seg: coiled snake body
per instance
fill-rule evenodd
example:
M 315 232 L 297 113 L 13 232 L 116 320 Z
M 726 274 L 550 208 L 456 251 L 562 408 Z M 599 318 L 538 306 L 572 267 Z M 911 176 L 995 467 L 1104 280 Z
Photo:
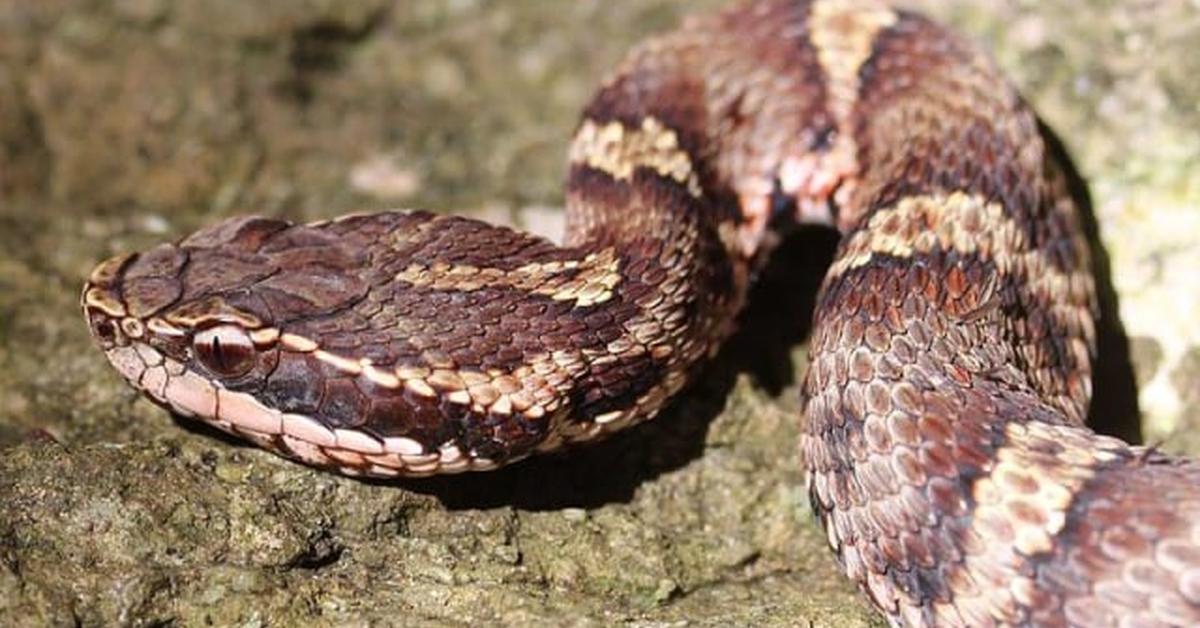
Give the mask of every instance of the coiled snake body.
M 654 416 L 728 333 L 777 225 L 798 222 L 832 223 L 844 236 L 819 296 L 806 379 L 802 447 L 813 505 L 846 572 L 894 623 L 917 625 L 1159 625 L 1200 623 L 1200 466 L 1092 433 L 1082 423 L 1090 393 L 1095 308 L 1087 249 L 1058 164 L 1049 156 L 1035 118 L 984 55 L 920 15 L 864 1 L 764 0 L 694 21 L 635 50 L 605 83 L 584 113 L 570 150 L 565 245 L 472 220 L 415 211 L 357 215 L 305 226 L 254 217 L 229 220 L 172 243 L 97 266 L 84 291 L 83 306 L 94 336 L 112 364 L 138 389 L 179 414 L 197 417 L 290 458 L 353 475 L 400 476 L 485 469 L 595 438 Z

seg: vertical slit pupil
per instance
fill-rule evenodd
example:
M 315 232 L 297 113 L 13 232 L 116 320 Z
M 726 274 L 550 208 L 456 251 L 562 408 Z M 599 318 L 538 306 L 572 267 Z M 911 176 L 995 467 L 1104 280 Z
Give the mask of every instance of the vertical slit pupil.
M 223 352 L 221 343 L 218 336 L 214 335 L 211 341 L 211 348 L 213 355 L 214 363 L 223 369 L 228 369 L 229 365 Z

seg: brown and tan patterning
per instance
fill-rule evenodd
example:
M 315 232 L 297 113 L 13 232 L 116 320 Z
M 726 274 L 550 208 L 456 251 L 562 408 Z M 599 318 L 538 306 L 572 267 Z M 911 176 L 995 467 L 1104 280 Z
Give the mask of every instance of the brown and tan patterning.
M 603 85 L 584 113 L 569 154 L 565 244 L 470 220 L 415 211 L 357 215 L 306 225 L 255 217 L 228 220 L 170 244 L 103 262 L 86 283 L 82 302 L 93 335 L 119 373 L 156 402 L 302 462 L 354 475 L 407 476 L 485 469 L 599 437 L 654 416 L 728 334 L 775 227 L 808 221 L 836 225 L 844 238 L 819 295 L 805 390 L 803 448 L 813 506 L 845 571 L 894 624 L 961 626 L 1012 625 L 1162 626 L 1200 624 L 1200 465 L 1094 434 L 1084 426 L 1094 351 L 1094 291 L 1075 206 L 1031 112 L 984 54 L 920 15 L 865 1 L 760 0 L 700 20 L 639 46 Z

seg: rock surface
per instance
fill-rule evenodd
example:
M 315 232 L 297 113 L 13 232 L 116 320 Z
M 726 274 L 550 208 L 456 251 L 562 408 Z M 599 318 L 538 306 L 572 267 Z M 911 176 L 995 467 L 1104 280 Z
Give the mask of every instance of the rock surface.
M 354 210 L 417 205 L 536 225 L 555 222 L 565 143 L 584 99 L 633 41 L 674 24 L 697 3 L 662 0 L 533 2 L 460 0 L 339 1 L 0 0 L 0 624 L 9 625 L 334 625 L 880 625 L 880 621 L 838 574 L 806 506 L 795 448 L 797 404 L 793 380 L 802 368 L 805 325 L 817 276 L 832 250 L 829 234 L 803 233 L 773 265 L 740 334 L 693 390 L 654 423 L 572 456 L 535 460 L 492 474 L 392 484 L 363 483 L 316 472 L 177 423 L 124 387 L 87 340 L 75 303 L 81 279 L 98 259 L 181 235 L 224 216 L 250 211 L 307 220 Z M 1143 3 L 928 0 L 919 4 L 986 43 L 1065 142 L 1088 180 L 1129 343 L 1118 336 L 1101 362 L 1114 374 L 1102 407 L 1131 419 L 1133 379 L 1140 386 L 1144 436 L 1171 449 L 1200 452 L 1200 294 L 1186 277 L 1200 262 L 1200 89 L 1197 85 L 1200 7 L 1185 0 Z M 1101 427 L 1128 433 L 1119 416 Z

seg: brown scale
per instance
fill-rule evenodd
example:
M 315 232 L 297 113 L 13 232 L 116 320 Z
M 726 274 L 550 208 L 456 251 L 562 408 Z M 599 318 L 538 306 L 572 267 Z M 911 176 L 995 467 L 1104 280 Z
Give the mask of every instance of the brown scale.
M 848 236 L 819 299 L 805 396 L 806 428 L 802 443 L 814 504 L 847 573 L 896 622 L 913 625 L 1111 625 L 1132 619 L 1160 625 L 1189 625 L 1200 621 L 1196 563 L 1163 558 L 1163 546 L 1191 558 L 1200 553 L 1200 467 L 1147 452 L 1079 428 L 1089 395 L 1094 305 L 1087 252 L 1057 169 L 1048 159 L 1031 112 L 979 54 L 924 18 L 901 14 L 894 25 L 877 36 L 871 58 L 863 65 L 855 125 L 861 171 L 841 215 Z M 928 236 L 942 225 L 980 219 L 972 208 L 995 205 L 979 234 L 965 242 Z M 940 212 L 898 211 L 923 198 Z M 1010 224 L 1017 237 L 991 238 Z M 1109 524 L 1121 530 L 1105 546 Z M 956 193 L 975 202 L 951 202 Z
M 689 24 L 635 49 L 587 107 L 570 154 L 565 245 L 472 220 L 417 212 L 352 216 L 307 226 L 256 218 L 232 219 L 172 244 L 102 263 L 84 289 L 85 312 L 98 343 L 123 376 L 165 405 L 183 409 L 286 456 L 352 474 L 420 474 L 489 467 L 598 437 L 653 416 L 730 331 L 753 271 L 770 246 L 764 230 L 779 210 L 840 227 L 845 236 L 818 300 L 804 395 L 803 452 L 813 506 L 845 571 L 893 623 L 909 625 L 1180 625 L 1200 623 L 1200 466 L 1092 433 L 1083 426 L 1095 341 L 1088 253 L 1058 167 L 1050 161 L 1033 115 L 983 54 L 921 16 L 862 0 L 759 0 Z

